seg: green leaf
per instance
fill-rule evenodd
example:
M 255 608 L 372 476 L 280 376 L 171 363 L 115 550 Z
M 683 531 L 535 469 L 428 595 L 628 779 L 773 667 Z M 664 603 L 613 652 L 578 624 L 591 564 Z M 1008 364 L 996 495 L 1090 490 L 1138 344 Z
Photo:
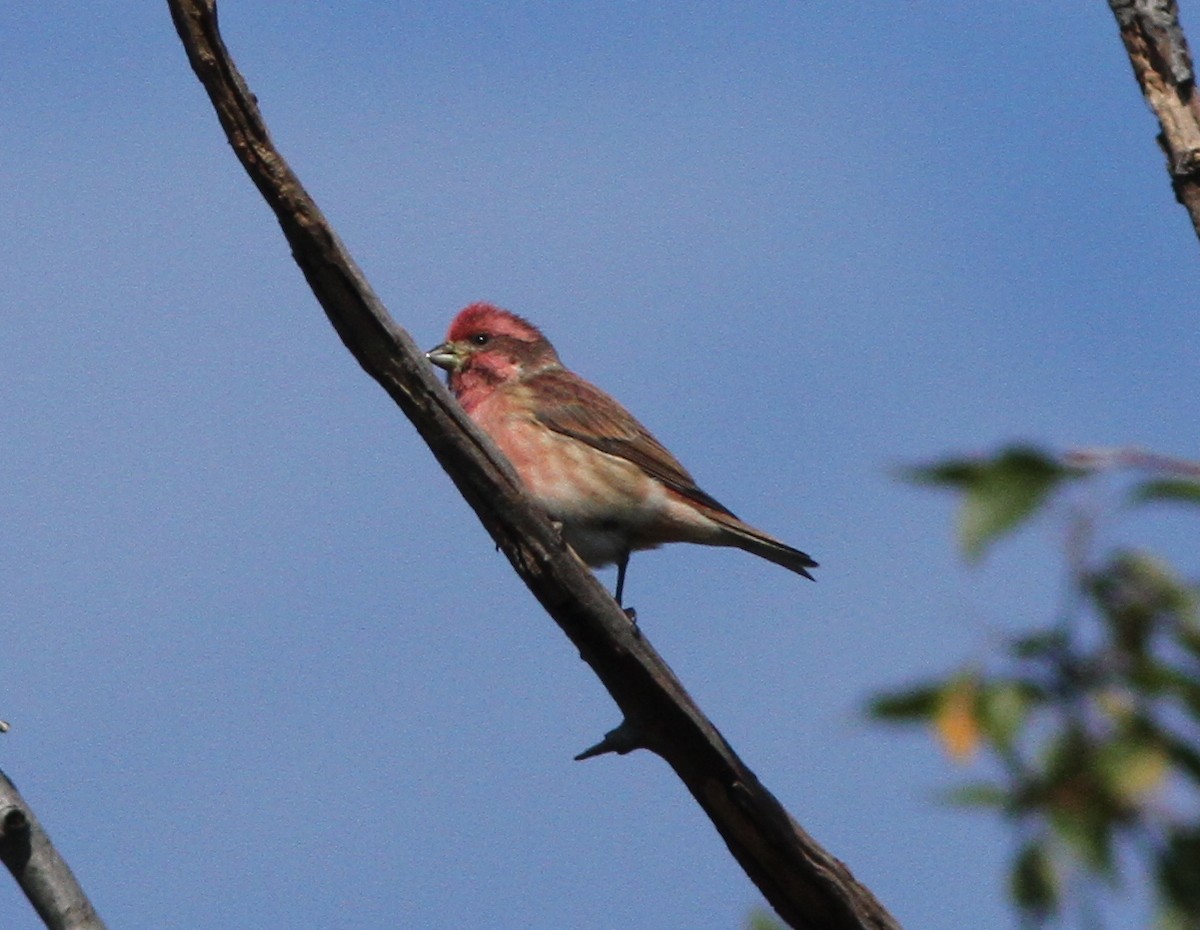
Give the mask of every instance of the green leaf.
M 1113 839 L 1114 816 L 1111 812 L 1100 808 L 1084 809 L 1065 806 L 1060 806 L 1050 810 L 1050 822 L 1058 835 L 1090 870 L 1101 876 L 1112 878 L 1115 874 Z
M 1139 736 L 1131 736 L 1112 740 L 1100 747 L 1096 756 L 1096 769 L 1111 795 L 1130 806 L 1138 804 L 1148 795 L 1161 786 L 1168 769 L 1168 754 L 1157 739 L 1146 739 Z
M 1158 502 L 1200 504 L 1200 481 L 1184 479 L 1158 479 L 1141 483 L 1135 487 L 1131 493 L 1131 502 L 1135 504 Z
M 1020 909 L 1042 920 L 1055 913 L 1059 906 L 1059 881 L 1052 862 L 1040 843 L 1035 842 L 1027 845 L 1017 856 L 1010 875 L 1010 893 Z
M 1048 656 L 1058 656 L 1068 648 L 1068 637 L 1062 631 L 1053 630 L 1046 632 L 1033 634 L 1016 639 L 1012 642 L 1011 650 L 1017 658 L 1040 658 Z
M 1200 719 L 1200 681 L 1188 674 L 1172 669 L 1167 669 L 1161 672 L 1165 680 L 1163 690 L 1168 690 L 1180 700 L 1189 714 L 1194 718 Z
M 986 686 L 982 689 L 979 699 L 979 716 L 985 734 L 998 747 L 1003 750 L 1012 748 L 1022 726 L 1028 717 L 1029 711 L 1035 700 L 1035 694 L 1023 682 L 1016 680 L 1003 680 Z
M 1157 878 L 1162 895 L 1172 909 L 1188 916 L 1195 927 L 1200 921 L 1200 868 L 1196 867 L 1200 860 L 1200 828 L 1195 826 L 1172 831 L 1165 848 L 1159 855 Z
M 1060 481 L 1085 474 L 1080 469 L 1070 468 L 1036 448 L 1025 446 L 1010 446 L 991 459 L 950 459 L 907 469 L 902 473 L 906 479 L 914 483 L 944 487 L 964 491 L 964 498 L 958 521 L 960 543 L 969 559 L 979 559 L 988 545 L 1000 536 L 1012 530 L 1036 510 L 1050 492 Z
M 1133 692 L 1143 697 L 1156 697 L 1172 693 L 1178 673 L 1169 666 L 1148 655 L 1123 658 L 1127 666 L 1123 671 L 1123 675 Z M 1132 700 L 1130 693 L 1122 689 L 1127 704 Z
M 1163 736 L 1163 742 L 1164 748 L 1170 761 L 1183 773 L 1190 777 L 1195 783 L 1200 783 L 1200 751 L 1186 741 L 1172 736 Z
M 780 922 L 771 914 L 763 908 L 756 908 L 750 914 L 747 921 L 747 930 L 785 930 L 784 924 Z
M 1181 617 L 1181 622 L 1174 632 L 1181 647 L 1194 657 L 1200 658 L 1200 627 L 1196 623 L 1194 617 L 1190 616 Z
M 901 470 L 900 474 L 901 478 L 913 484 L 939 486 L 954 489 L 965 489 L 978 480 L 987 467 L 986 461 L 977 458 L 963 459 L 948 459 L 924 465 L 908 467 Z
M 932 718 L 939 707 L 945 684 L 924 685 L 905 690 L 878 695 L 870 700 L 867 710 L 868 715 L 877 720 L 900 721 L 920 721 Z
M 1048 744 L 1039 789 L 1041 804 L 1054 831 L 1091 871 L 1107 877 L 1113 876 L 1113 834 L 1119 812 L 1098 761 L 1098 749 L 1091 736 L 1078 726 L 1072 726 L 1056 735 Z
M 1194 597 L 1190 589 L 1177 576 L 1170 564 L 1153 556 L 1138 552 L 1119 552 L 1089 578 L 1088 587 L 1097 607 L 1112 632 L 1114 640 L 1121 649 L 1134 655 L 1144 653 L 1153 634 L 1165 624 L 1181 631 L 1189 626 L 1194 606 Z
M 1167 905 L 1160 909 L 1156 916 L 1154 930 L 1198 930 L 1200 926 L 1200 915 L 1189 915 L 1181 909 Z
M 942 793 L 940 798 L 943 802 L 957 806 L 982 808 L 1007 809 L 1012 803 L 1012 793 L 1002 785 L 986 782 L 980 782 L 959 786 Z
M 977 560 L 982 557 L 987 546 L 1003 535 L 1013 530 L 1036 510 L 1059 482 L 1070 474 L 1070 470 L 1035 449 L 1015 447 L 1004 451 L 984 468 L 980 474 L 968 485 L 959 518 L 959 539 L 968 559 Z

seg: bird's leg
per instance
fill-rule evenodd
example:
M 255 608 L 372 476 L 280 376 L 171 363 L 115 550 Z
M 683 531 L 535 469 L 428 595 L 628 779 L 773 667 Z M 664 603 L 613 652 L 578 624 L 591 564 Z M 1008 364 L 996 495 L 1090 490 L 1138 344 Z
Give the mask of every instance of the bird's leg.
M 625 577 L 630 556 L 630 552 L 624 552 L 617 563 L 618 574 L 615 595 L 618 606 L 622 606 L 623 611 L 636 628 L 637 620 L 636 610 L 631 607 L 624 607 L 622 601 Z
M 619 606 L 622 606 L 623 591 L 626 572 L 630 556 L 629 552 L 624 552 L 617 561 L 617 580 L 615 592 L 615 598 Z

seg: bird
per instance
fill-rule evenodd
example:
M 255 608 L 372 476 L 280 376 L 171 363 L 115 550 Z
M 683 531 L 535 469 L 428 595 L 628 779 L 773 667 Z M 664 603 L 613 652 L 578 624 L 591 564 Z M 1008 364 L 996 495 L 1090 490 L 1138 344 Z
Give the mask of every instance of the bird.
M 589 567 L 618 566 L 614 599 L 621 606 L 630 553 L 679 542 L 740 548 L 815 581 L 808 570 L 818 565 L 809 555 L 742 521 L 700 487 L 681 463 L 619 402 L 564 366 L 553 346 L 537 327 L 515 314 L 488 303 L 472 303 L 454 317 L 444 342 L 426 353 L 427 360 L 448 373 L 448 386 L 470 418 L 487 434 L 509 460 L 529 495 L 559 527 L 565 542 Z

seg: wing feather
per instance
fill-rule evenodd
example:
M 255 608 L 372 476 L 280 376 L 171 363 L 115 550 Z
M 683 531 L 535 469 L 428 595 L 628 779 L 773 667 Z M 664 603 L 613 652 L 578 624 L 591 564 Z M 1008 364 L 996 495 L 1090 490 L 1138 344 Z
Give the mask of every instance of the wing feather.
M 525 383 L 539 399 L 537 419 L 549 429 L 583 442 L 599 450 L 630 462 L 690 501 L 735 519 L 732 512 L 698 487 L 690 474 L 668 450 L 617 401 L 604 392 L 565 369 L 553 368 L 532 376 Z

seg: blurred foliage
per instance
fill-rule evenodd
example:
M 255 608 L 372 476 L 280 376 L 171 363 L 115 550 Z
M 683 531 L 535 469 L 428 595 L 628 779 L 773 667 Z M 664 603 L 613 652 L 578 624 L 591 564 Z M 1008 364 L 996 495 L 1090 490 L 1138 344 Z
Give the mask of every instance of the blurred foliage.
M 1035 511 L 1061 481 L 1078 475 L 1079 471 L 1063 465 L 1030 447 L 1013 447 L 1003 451 L 993 459 L 954 459 L 910 469 L 907 476 L 911 482 L 958 489 L 964 494 L 958 525 L 960 543 L 968 557 L 974 560 L 981 558 L 989 543 L 1016 526 Z
M 879 721 L 925 724 L 951 759 L 989 770 L 985 778 L 957 787 L 947 795 L 951 803 L 994 812 L 1013 826 L 1014 848 L 1007 889 L 1025 923 L 1042 924 L 1075 913 L 1092 927 L 1097 887 L 1126 888 L 1141 880 L 1153 890 L 1161 930 L 1200 929 L 1200 627 L 1197 587 L 1150 553 L 1127 550 L 1092 553 L 1096 525 L 1127 509 L 1156 505 L 1200 513 L 1200 465 L 1133 450 L 1076 452 L 1059 458 L 1030 447 L 1012 447 L 986 459 L 952 459 L 908 470 L 909 480 L 962 494 L 957 535 L 967 559 L 977 561 L 997 542 L 1039 513 L 1056 514 L 1067 522 L 1065 568 L 1068 607 L 1041 628 L 1004 641 L 994 655 L 935 680 L 873 697 L 868 712 Z M 1121 502 L 1100 514 L 1071 504 L 1116 480 Z M 1062 601 L 1055 591 L 1045 598 L 1048 605 Z
M 765 909 L 757 908 L 752 911 L 747 920 L 746 925 L 746 930 L 785 930 L 785 925 L 776 917 Z

